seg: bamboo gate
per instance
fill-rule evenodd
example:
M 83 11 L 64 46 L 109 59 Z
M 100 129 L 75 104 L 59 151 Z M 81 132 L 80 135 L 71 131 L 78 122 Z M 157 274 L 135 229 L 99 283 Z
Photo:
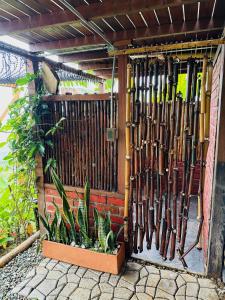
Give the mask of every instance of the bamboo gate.
M 211 60 L 206 56 L 201 61 L 191 57 L 187 59 L 186 68 L 187 72 L 186 87 L 186 92 L 184 96 L 178 89 L 181 71 L 179 60 L 166 56 L 164 60 L 145 58 L 131 60 L 127 67 L 126 131 L 125 194 L 125 240 L 129 240 L 130 248 L 134 253 L 142 252 L 144 247 L 151 249 L 153 242 L 163 258 L 173 260 L 177 249 L 181 261 L 186 268 L 185 256 L 196 246 L 201 247 L 200 240 L 204 217 L 203 212 L 203 195 L 205 162 L 208 145 L 209 131 L 210 105 L 213 66 Z M 189 248 L 185 247 L 188 225 L 190 203 L 197 192 L 198 198 L 198 228 L 195 242 Z M 197 168 L 200 174 L 196 192 L 194 186 L 194 174 Z

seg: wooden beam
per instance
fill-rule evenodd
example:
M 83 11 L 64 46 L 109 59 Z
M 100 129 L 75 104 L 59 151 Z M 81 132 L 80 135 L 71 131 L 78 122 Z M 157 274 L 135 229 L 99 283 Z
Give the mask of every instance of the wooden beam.
M 106 76 L 104 75 L 112 77 L 112 69 L 110 70 L 111 69 L 106 69 L 104 70 L 98 70 L 94 71 L 95 75 L 99 76 L 98 77 L 102 76 Z M 117 78 L 118 74 L 118 68 L 115 72 L 115 75 Z
M 17 34 L 33 30 L 36 30 L 49 27 L 56 25 L 65 25 L 75 21 L 78 20 L 77 17 L 68 10 L 63 10 L 65 11 L 60 10 L 55 12 L 37 15 L 30 18 L 21 18 L 20 20 L 16 19 L 9 22 L 0 22 L 0 35 L 4 35 Z
M 200 32 L 208 32 L 216 30 L 222 30 L 224 27 L 224 20 L 220 19 L 214 20 L 205 19 L 195 22 L 184 22 L 180 23 L 166 24 L 149 28 L 144 27 L 130 30 L 126 30 L 118 32 L 109 31 L 104 34 L 108 39 L 114 43 L 119 41 L 128 40 L 128 38 L 133 40 L 152 39 L 183 34 L 192 34 Z M 55 41 L 32 44 L 31 49 L 32 52 L 45 51 L 49 51 L 57 49 L 65 49 L 90 45 L 90 46 L 103 45 L 102 38 L 94 35 L 90 35 L 83 38 L 78 38 L 59 40 Z M 115 53 L 121 53 L 120 51 Z
M 112 79 L 112 72 L 106 72 L 100 71 L 96 71 L 95 74 L 99 77 L 105 79 Z M 115 78 L 118 78 L 118 72 L 115 73 Z
M 70 62 L 85 62 L 92 61 L 109 59 L 107 51 L 103 50 L 99 51 L 89 51 L 77 53 L 66 55 L 60 55 L 59 58 L 59 62 L 65 63 Z
M 67 95 L 56 95 L 44 96 L 42 99 L 45 101 L 82 101 L 87 101 L 106 100 L 110 100 L 110 93 L 106 93 L 102 94 L 85 94 Z
M 92 70 L 96 71 L 94 70 L 108 69 L 112 69 L 112 62 L 98 63 L 93 63 L 89 62 L 87 63 L 80 63 L 78 64 L 78 68 L 82 70 Z M 117 65 L 116 66 L 117 68 Z
M 163 51 L 169 51 L 174 50 L 185 49 L 201 47 L 214 46 L 218 45 L 225 44 L 225 40 L 223 39 L 212 39 L 214 40 L 210 40 L 196 41 L 179 43 L 163 45 L 149 46 L 137 48 L 128 49 L 111 51 L 109 52 L 109 56 L 114 56 L 114 55 L 118 56 L 127 55 L 134 55 L 136 54 Z
M 38 209 L 39 216 L 40 216 L 44 217 L 45 205 L 44 184 L 44 176 L 43 163 L 42 158 L 40 154 L 37 154 L 35 158 L 36 165 L 35 166 L 36 186 L 37 191 Z M 28 85 L 28 90 L 29 96 L 33 96 L 37 93 L 38 85 L 36 79 L 35 81 L 31 81 Z M 38 71 L 38 63 L 37 61 L 33 62 L 30 60 L 28 60 L 28 64 L 27 68 L 28 72 L 33 73 L 37 73 Z M 41 235 L 43 235 L 45 231 L 43 224 L 40 221 L 40 227 Z
M 124 199 L 124 195 L 116 192 L 110 192 L 102 190 L 90 189 L 90 193 L 91 195 L 95 195 L 103 197 L 110 197 L 110 198 L 114 197 L 118 199 Z M 83 194 L 85 190 L 85 189 L 81 187 L 67 186 L 65 184 L 64 188 L 66 192 L 74 192 L 75 189 L 78 193 L 79 194 Z M 47 184 L 45 183 L 44 185 L 45 189 L 56 190 L 56 188 L 54 184 Z
M 100 36 L 94 35 L 90 35 L 80 38 L 66 39 L 53 41 L 47 42 L 42 42 L 30 45 L 30 51 L 33 52 L 48 51 L 57 49 L 57 50 L 73 48 L 77 48 L 89 45 L 91 46 L 104 45 L 104 41 L 103 40 Z
M 178 6 L 200 2 L 205 2 L 208 0 L 166 0 L 168 1 L 160 0 L 150 0 L 152 1 L 144 0 L 112 0 L 107 0 L 102 3 L 101 2 L 89 4 L 89 6 L 83 5 L 76 7 L 76 8 L 86 20 L 98 20 L 104 18 L 121 15 L 138 13 L 140 11 L 144 12 L 145 11 L 170 7 Z M 36 16 L 32 16 L 32 18 L 22 18 L 19 20 L 14 20 L 10 22 L 4 22 L 6 21 L 0 23 L 0 35 L 8 35 L 33 30 L 40 29 L 46 27 L 57 25 L 63 25 L 71 23 L 76 26 L 81 23 L 76 16 L 69 11 L 70 10 L 65 9 L 64 11 L 59 11 L 43 14 Z

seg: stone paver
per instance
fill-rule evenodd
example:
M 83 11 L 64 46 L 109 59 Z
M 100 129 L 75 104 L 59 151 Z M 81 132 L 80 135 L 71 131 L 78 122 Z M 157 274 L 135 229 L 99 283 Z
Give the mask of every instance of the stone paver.
M 186 292 L 186 296 L 191 297 L 197 297 L 199 289 L 199 285 L 196 283 L 187 283 Z
M 198 299 L 204 300 L 208 299 L 206 300 L 217 300 L 219 299 L 215 289 L 204 288 L 200 288 L 199 295 L 198 294 Z
M 75 291 L 70 297 L 71 300 L 89 300 L 90 295 L 91 291 L 87 289 L 79 288 L 78 287 Z
M 174 280 L 168 279 L 162 278 L 164 279 L 161 279 L 158 285 L 157 289 L 163 290 L 164 291 L 170 294 L 170 295 L 174 295 L 177 289 L 177 288 L 176 284 Z
M 72 293 L 77 287 L 78 286 L 73 283 L 67 283 L 63 289 L 60 293 L 60 296 L 69 297 Z
M 31 299 L 35 299 L 44 300 L 45 298 L 45 296 L 39 291 L 35 289 L 31 292 L 31 294 L 26 298 Z
M 45 279 L 41 284 L 36 287 L 36 289 L 40 291 L 40 292 L 46 296 L 52 292 L 56 287 L 57 285 L 57 281 L 55 280 Z
M 209 279 L 203 278 L 183 272 L 177 272 L 173 270 L 161 269 L 151 265 L 144 265 L 134 261 L 128 262 L 120 275 L 114 275 L 87 269 L 48 259 L 43 259 L 40 264 L 29 273 L 24 281 L 14 287 L 13 294 L 18 295 L 24 299 L 47 300 L 117 300 L 121 299 L 130 300 L 149 300 L 153 299 L 160 300 L 218 300 L 217 287 L 215 283 Z

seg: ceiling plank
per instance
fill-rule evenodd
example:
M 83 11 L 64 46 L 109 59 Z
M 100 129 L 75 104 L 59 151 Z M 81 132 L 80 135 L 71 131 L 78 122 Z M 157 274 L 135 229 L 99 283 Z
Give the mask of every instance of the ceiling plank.
M 32 30 L 38 30 L 36 29 L 46 28 L 50 27 L 54 25 L 62 25 L 69 24 L 75 20 L 76 21 L 77 20 L 75 16 L 70 12 L 66 10 L 63 11 L 62 10 L 52 13 L 48 13 L 35 16 L 31 18 L 24 18 L 20 20 L 13 20 L 10 22 L 1 22 L 0 25 L 0 35 L 7 35 L 25 32 Z
M 194 22 L 175 23 L 168 25 L 167 24 L 150 28 L 140 28 L 132 30 L 126 30 L 118 32 L 105 32 L 106 37 L 114 43 L 120 41 L 131 39 L 132 40 L 153 39 L 163 37 L 180 35 L 181 34 L 193 34 L 206 31 L 208 32 L 216 30 L 222 30 L 224 26 L 224 20 L 222 19 L 211 20 L 205 19 L 207 20 L 201 20 Z M 45 51 L 58 50 L 73 48 L 77 48 L 88 45 L 91 46 L 102 44 L 102 39 L 98 36 L 92 35 L 81 38 L 77 38 L 38 43 L 31 45 L 31 52 Z
M 101 2 L 93 3 L 88 6 L 84 5 L 77 7 L 76 8 L 86 20 L 92 21 L 110 17 L 115 16 L 138 13 L 139 11 L 143 11 L 141 12 L 157 9 L 161 9 L 169 7 L 179 6 L 183 4 L 190 4 L 199 2 L 206 2 L 207 0 L 150 0 L 118 0 L 110 1 L 112 0 L 107 0 L 102 3 Z M 37 16 L 33 16 L 31 19 L 27 18 L 23 18 L 20 20 L 13 20 L 10 22 L 0 22 L 0 35 L 13 34 L 20 32 L 39 29 L 45 27 L 57 25 L 62 25 L 69 24 L 73 22 L 80 23 L 77 17 L 66 9 L 63 11 L 55 11 L 51 13 L 42 14 Z

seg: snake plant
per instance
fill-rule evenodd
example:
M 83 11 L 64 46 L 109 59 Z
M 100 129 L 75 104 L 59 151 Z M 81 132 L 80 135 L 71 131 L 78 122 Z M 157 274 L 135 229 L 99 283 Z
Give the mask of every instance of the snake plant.
M 84 195 L 84 199 L 79 199 L 79 203 L 77 215 L 77 222 L 79 226 L 80 230 L 81 239 L 82 245 L 86 248 L 91 247 L 92 243 L 92 239 L 88 236 L 90 236 L 89 229 L 89 213 L 90 193 L 90 185 L 88 179 L 85 184 Z
M 116 235 L 112 230 L 111 221 L 109 212 L 104 216 L 97 211 L 96 207 L 94 210 L 94 233 L 95 237 L 93 239 L 93 233 L 90 227 L 89 209 L 90 201 L 90 185 L 88 180 L 86 181 L 84 191 L 84 199 L 79 198 L 79 202 L 76 219 L 72 210 L 69 205 L 66 193 L 62 184 L 56 173 L 54 168 L 50 165 L 50 174 L 63 203 L 61 210 L 55 202 L 53 202 L 55 209 L 52 221 L 49 214 L 45 213 L 45 217 L 39 216 L 47 232 L 47 235 L 49 240 L 65 244 L 74 245 L 78 245 L 85 248 L 93 248 L 97 251 L 108 253 L 113 253 L 113 251 L 117 249 L 117 237 L 119 236 L 120 232 Z M 77 223 L 79 230 L 76 231 L 75 224 Z
M 69 205 L 67 198 L 66 193 L 64 189 L 63 185 L 60 180 L 53 167 L 50 167 L 50 173 L 54 184 L 63 202 L 63 212 L 65 216 L 66 220 L 69 224 L 71 228 L 70 227 L 71 232 L 72 242 L 77 242 L 77 236 L 75 226 L 75 222 L 73 213 Z
M 108 252 L 112 253 L 117 247 L 117 239 L 122 229 L 122 226 L 117 235 L 116 235 L 111 228 L 111 224 L 110 213 L 108 212 L 105 217 L 98 213 L 97 209 L 94 209 L 94 221 L 96 230 L 98 235 L 97 239 L 99 243 L 100 250 L 104 252 Z

